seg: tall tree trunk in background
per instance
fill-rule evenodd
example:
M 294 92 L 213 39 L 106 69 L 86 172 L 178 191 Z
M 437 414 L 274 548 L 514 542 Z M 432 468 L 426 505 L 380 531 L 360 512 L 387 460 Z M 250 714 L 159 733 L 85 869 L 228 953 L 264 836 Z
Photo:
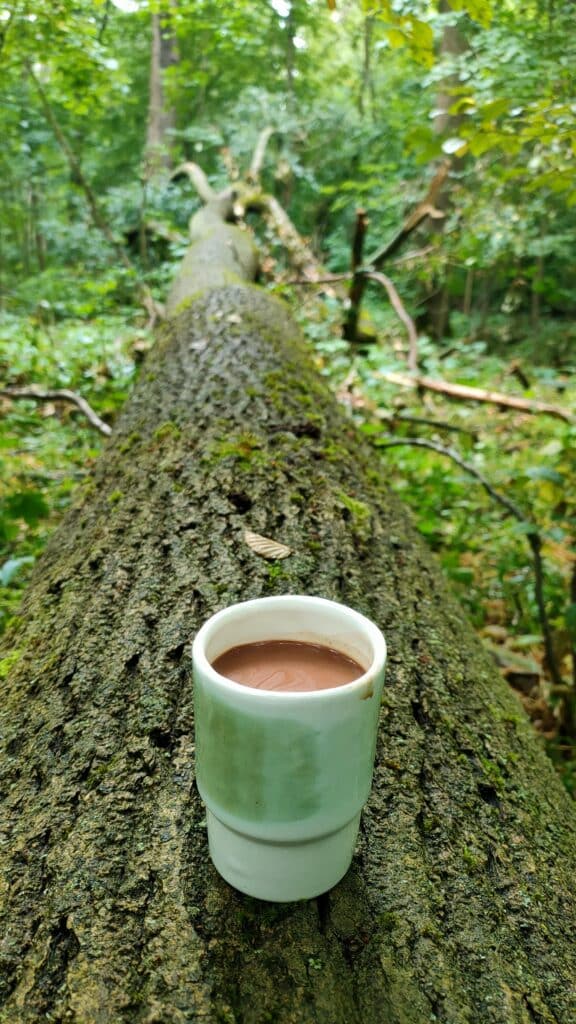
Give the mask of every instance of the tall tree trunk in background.
M 157 12 L 151 15 L 152 23 L 152 30 L 149 87 L 149 101 L 147 131 L 145 151 L 146 179 L 151 179 L 172 168 L 170 152 L 170 130 L 175 127 L 175 116 L 173 108 L 167 105 L 163 77 L 166 70 L 177 62 L 178 57 L 175 38 L 169 26 Z
M 289 11 L 286 20 L 286 75 L 287 91 L 291 102 L 294 103 L 294 87 L 295 69 L 296 49 L 294 39 L 297 32 L 297 23 L 294 0 L 289 5 Z
M 364 17 L 363 23 L 362 42 L 362 65 L 360 87 L 358 101 L 359 112 L 363 117 L 366 107 L 366 97 L 367 99 L 371 117 L 374 118 L 374 108 L 375 96 L 374 79 L 372 71 L 372 49 L 374 18 L 374 14 L 368 12 Z
M 98 465 L 38 564 L 19 620 L 3 638 L 0 781 L 0 1021 L 4 1024 L 137 1024 L 562 1024 L 576 1021 L 576 814 L 525 716 L 466 621 L 405 510 L 385 485 L 386 471 L 327 390 L 286 307 L 248 282 L 257 268 L 247 234 L 221 220 L 228 208 L 216 200 L 191 220 L 192 245 L 171 294 L 172 312 Z M 368 615 L 386 631 L 389 653 L 374 780 L 351 870 L 328 895 L 294 904 L 266 904 L 233 891 L 215 872 L 208 857 L 204 810 L 194 785 L 194 723 L 189 651 L 194 633 L 211 612 L 241 599 L 286 592 L 315 594 L 343 601 Z M 290 545 L 293 553 L 281 563 L 264 562 L 243 541 L 246 528 Z
M 456 100 L 452 89 L 458 85 L 458 76 L 451 74 L 444 79 L 441 90 L 436 98 L 437 115 L 434 121 L 434 130 L 443 139 L 457 136 L 463 115 L 450 113 L 450 109 Z M 450 298 L 444 274 L 435 283 L 433 292 L 426 304 L 427 326 L 433 336 L 440 339 L 445 335 L 449 328 Z M 445 214 L 445 217 L 434 222 L 433 227 L 435 232 L 443 232 L 451 205 L 451 188 L 454 174 L 462 169 L 463 159 L 456 156 L 451 156 L 451 171 L 445 180 L 436 200 L 436 207 Z M 464 54 L 469 46 L 457 26 L 448 24 L 444 27 L 440 49 L 440 58 L 456 58 Z M 452 8 L 448 0 L 440 0 L 439 9 L 442 14 L 452 13 Z

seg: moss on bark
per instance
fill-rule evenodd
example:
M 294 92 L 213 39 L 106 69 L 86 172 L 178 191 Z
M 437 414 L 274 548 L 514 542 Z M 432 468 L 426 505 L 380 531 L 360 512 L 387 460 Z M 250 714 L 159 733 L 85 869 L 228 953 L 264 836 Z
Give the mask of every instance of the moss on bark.
M 36 569 L 17 631 L 6 639 L 7 653 L 19 651 L 2 686 L 2 789 L 0 1021 L 13 1024 L 41 1021 L 268 1024 L 573 1024 L 576 1019 L 576 817 L 519 705 L 483 652 L 402 508 L 376 473 L 371 454 L 325 388 L 284 306 L 254 288 L 230 286 L 211 290 L 166 327 L 97 467 Z M 379 622 L 389 641 L 389 658 L 374 784 L 351 871 L 333 891 L 315 901 L 271 906 L 240 895 L 218 878 L 208 859 L 203 809 L 194 786 L 194 732 L 189 651 L 194 632 L 210 613 L 235 600 L 289 591 L 312 593 L 347 602 Z M 245 527 L 288 544 L 294 553 L 277 567 L 257 557 L 242 540 Z

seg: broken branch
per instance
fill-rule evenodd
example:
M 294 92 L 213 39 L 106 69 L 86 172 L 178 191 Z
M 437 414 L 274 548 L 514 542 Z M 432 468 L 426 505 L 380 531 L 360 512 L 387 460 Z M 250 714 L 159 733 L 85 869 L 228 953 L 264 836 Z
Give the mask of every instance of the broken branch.
M 174 170 L 170 176 L 171 181 L 187 176 L 195 188 L 201 200 L 207 204 L 216 199 L 217 194 L 210 184 L 202 168 L 197 164 L 190 161 L 186 161 L 181 164 Z
M 83 397 L 72 391 L 67 389 L 41 390 L 33 388 L 9 387 L 0 389 L 0 396 L 13 400 L 22 399 L 27 399 L 39 402 L 50 401 L 58 401 L 74 404 L 83 414 L 92 426 L 105 436 L 109 436 L 112 432 L 111 428 L 106 422 L 102 420 Z
M 569 423 L 575 422 L 574 417 L 566 410 L 548 403 L 528 400 L 494 391 L 489 391 L 465 385 L 455 384 L 439 379 L 393 372 L 382 374 L 382 378 L 392 383 L 405 387 L 420 388 L 433 391 L 454 398 L 482 402 L 501 406 L 505 408 L 512 408 L 528 414 L 538 414 L 549 415 Z
M 256 183 L 259 181 L 261 171 L 268 142 L 275 131 L 274 127 L 268 126 L 260 132 L 254 151 L 249 169 L 246 175 L 247 182 Z
M 444 216 L 440 210 L 436 209 L 435 204 L 441 189 L 450 169 L 450 161 L 445 161 L 440 167 L 431 182 L 427 193 L 424 198 L 407 217 L 399 230 L 388 243 L 371 255 L 367 262 L 372 268 L 377 269 L 392 255 L 396 252 L 406 238 L 418 227 L 420 223 L 428 217 L 438 219 Z
M 366 277 L 379 283 L 385 288 L 391 303 L 399 319 L 403 322 L 407 329 L 409 346 L 407 359 L 410 372 L 416 372 L 418 368 L 418 337 L 415 325 L 413 320 L 406 310 L 396 289 L 391 279 L 381 272 L 371 271 L 365 274 Z

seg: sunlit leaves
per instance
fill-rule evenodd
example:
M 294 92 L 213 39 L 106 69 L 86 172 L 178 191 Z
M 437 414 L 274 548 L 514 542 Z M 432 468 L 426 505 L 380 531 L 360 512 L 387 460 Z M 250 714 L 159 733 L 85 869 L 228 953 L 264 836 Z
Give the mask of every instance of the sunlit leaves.
M 493 13 L 493 6 L 490 0 L 450 0 L 450 5 L 454 11 L 462 11 L 468 14 L 469 17 L 484 27 L 488 27 L 492 21 Z
M 428 22 L 417 16 L 406 5 L 406 10 L 398 9 L 390 0 L 381 0 L 376 6 L 368 0 L 364 0 L 363 5 L 365 11 L 371 13 L 376 9 L 379 18 L 384 24 L 384 35 L 392 49 L 407 47 L 416 61 L 424 66 L 431 67 L 434 62 L 434 34 L 431 26 Z
M 457 137 L 452 137 L 445 140 L 442 145 L 442 151 L 446 154 L 450 156 L 454 155 L 459 156 L 463 155 L 466 151 L 468 147 L 467 141 Z
M 363 9 L 368 13 L 377 12 L 378 16 L 385 24 L 384 34 L 390 46 L 394 48 L 407 47 L 417 62 L 429 68 L 435 63 L 435 40 L 434 31 L 430 20 L 433 16 L 432 11 L 424 18 L 421 12 L 415 13 L 413 4 L 407 1 L 399 4 L 389 0 L 379 0 L 376 4 L 370 0 L 363 0 Z M 489 27 L 493 12 L 490 0 L 454 0 L 451 6 L 454 11 L 466 13 L 473 21 L 484 27 Z
M 34 556 L 24 556 L 17 558 L 7 559 L 0 568 L 0 586 L 7 587 L 12 581 L 20 572 L 23 567 L 33 564 L 34 560 Z

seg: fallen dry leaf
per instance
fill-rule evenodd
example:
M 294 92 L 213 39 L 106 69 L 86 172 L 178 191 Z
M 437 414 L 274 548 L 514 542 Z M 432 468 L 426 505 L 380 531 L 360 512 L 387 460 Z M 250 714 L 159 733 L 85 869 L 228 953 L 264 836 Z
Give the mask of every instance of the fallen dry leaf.
M 292 552 L 291 548 L 277 542 L 272 539 L 264 537 L 249 530 L 244 530 L 244 539 L 247 545 L 257 554 L 267 559 L 272 560 L 283 559 L 289 556 Z

